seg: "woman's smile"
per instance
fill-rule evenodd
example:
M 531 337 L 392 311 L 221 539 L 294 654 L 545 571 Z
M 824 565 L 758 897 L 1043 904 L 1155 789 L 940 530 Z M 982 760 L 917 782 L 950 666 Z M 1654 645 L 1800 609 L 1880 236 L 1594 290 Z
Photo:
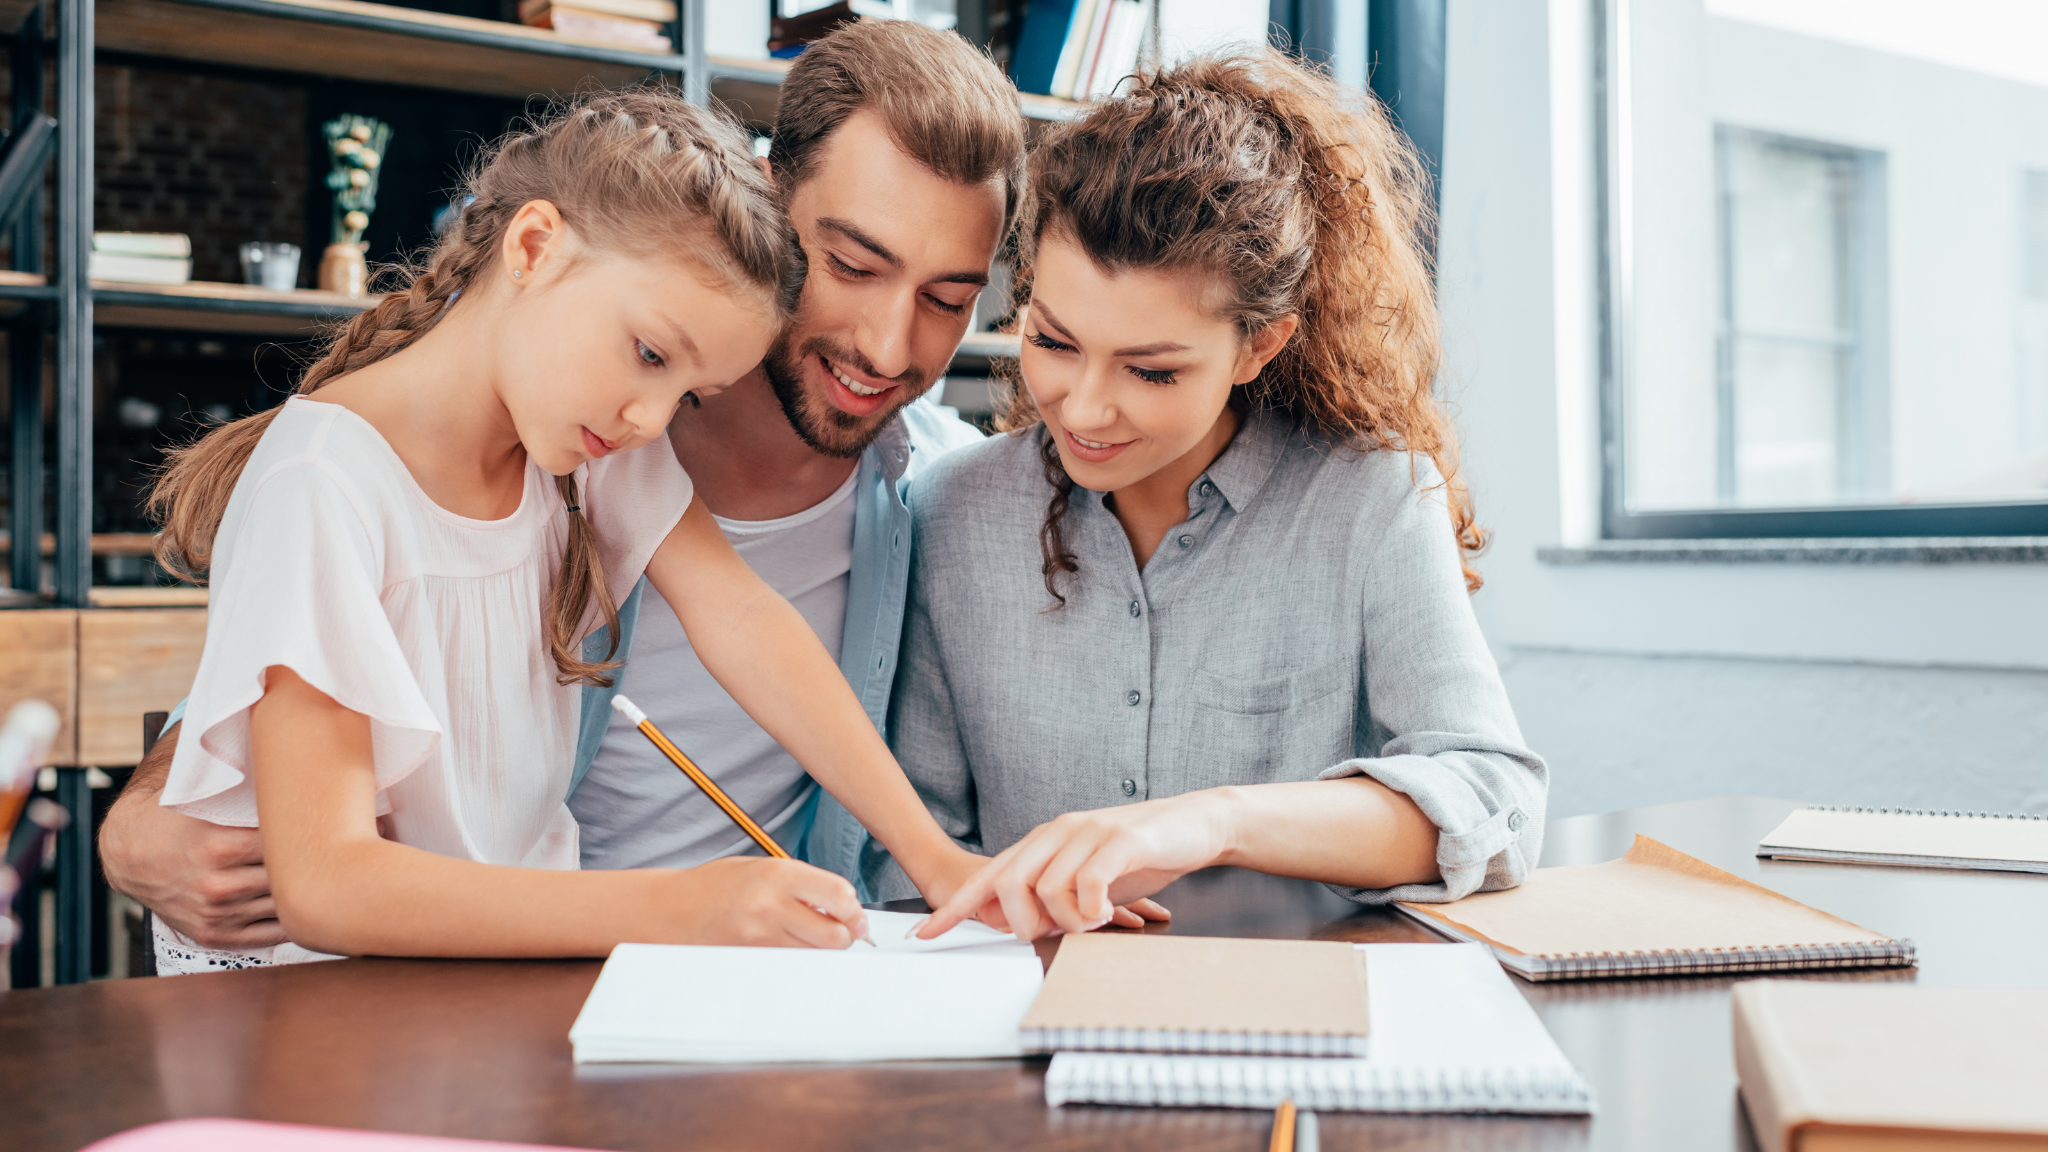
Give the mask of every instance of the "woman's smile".
M 1065 430 L 1069 448 L 1080 460 L 1097 464 L 1107 463 L 1135 443 L 1135 439 L 1118 442 L 1091 440 L 1080 436 L 1070 430 Z

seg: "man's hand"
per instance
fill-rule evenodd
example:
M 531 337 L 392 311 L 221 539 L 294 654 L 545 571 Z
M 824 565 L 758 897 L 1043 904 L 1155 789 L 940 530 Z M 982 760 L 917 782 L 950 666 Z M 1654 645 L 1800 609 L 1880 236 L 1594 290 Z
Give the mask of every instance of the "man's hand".
M 133 897 L 172 927 L 203 947 L 237 950 L 272 946 L 288 939 L 277 918 L 258 829 L 223 827 L 186 816 L 158 804 L 182 725 L 172 725 L 162 734 L 108 813 L 100 837 L 100 852 L 110 886 Z

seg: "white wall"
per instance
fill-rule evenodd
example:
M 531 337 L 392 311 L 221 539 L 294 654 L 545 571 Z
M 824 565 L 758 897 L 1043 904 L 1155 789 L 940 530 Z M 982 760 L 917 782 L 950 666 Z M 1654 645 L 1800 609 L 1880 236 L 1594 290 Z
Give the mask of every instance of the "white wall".
M 1268 0 L 1158 0 L 1160 59 L 1168 64 L 1190 53 L 1219 49 L 1254 47 L 1265 44 L 1270 10 Z
M 747 59 L 768 59 L 767 42 L 772 0 L 715 0 L 705 6 L 706 48 L 708 55 Z
M 2019 564 L 1541 564 L 1539 546 L 1588 542 L 1597 533 L 1596 336 L 1592 272 L 1591 88 L 1586 63 L 1584 0 L 1520 3 L 1450 0 L 1440 280 L 1449 385 L 1466 438 L 1465 474 L 1496 543 L 1480 564 L 1489 584 L 1474 601 L 1533 746 L 1555 761 L 1557 815 L 1746 790 L 1822 800 L 2048 811 L 2048 614 L 2048 566 Z

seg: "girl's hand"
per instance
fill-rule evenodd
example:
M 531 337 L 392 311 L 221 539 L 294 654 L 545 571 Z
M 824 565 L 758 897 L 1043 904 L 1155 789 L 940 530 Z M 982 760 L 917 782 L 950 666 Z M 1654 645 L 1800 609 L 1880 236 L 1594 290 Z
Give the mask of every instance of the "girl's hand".
M 926 940 L 973 916 L 1029 940 L 1057 931 L 1084 932 L 1115 923 L 1133 928 L 1147 919 L 1167 919 L 1168 913 L 1146 897 L 1187 873 L 1220 862 L 1229 848 L 1229 824 L 1222 790 L 1211 790 L 1137 804 L 1065 814 L 1039 827 L 999 855 L 940 906 L 917 933 Z
M 840 876 L 798 861 L 748 856 L 721 858 L 693 868 L 665 873 L 673 899 L 663 902 L 670 913 L 652 927 L 660 942 L 725 945 L 843 949 L 868 933 L 867 919 L 851 885 Z

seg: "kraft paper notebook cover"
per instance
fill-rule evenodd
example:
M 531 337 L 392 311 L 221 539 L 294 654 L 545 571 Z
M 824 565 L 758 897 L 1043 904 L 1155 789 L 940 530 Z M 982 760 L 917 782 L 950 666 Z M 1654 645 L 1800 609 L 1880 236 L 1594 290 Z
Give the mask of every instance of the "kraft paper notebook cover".
M 1531 981 L 1627 976 L 1759 972 L 1819 968 L 1910 966 L 1915 963 L 1915 945 L 1868 930 L 1812 908 L 1639 835 L 1627 855 L 1604 864 L 1536 869 L 1519 888 L 1475 895 L 1447 904 L 1397 903 L 1400 910 L 1449 939 L 1489 944 L 1506 967 Z
M 2048 874 L 2048 816 L 1829 807 L 1810 807 L 1793 812 L 1759 843 L 1758 856 L 1781 859 L 1878 865 L 2005 871 Z
M 1062 1051 L 1054 1056 L 1044 1077 L 1047 1104 L 1093 1103 L 1131 1106 L 1273 1108 L 1290 1097 L 1300 1109 L 1437 1113 L 1587 1114 L 1595 1110 L 1593 1093 L 1489 951 L 1480 945 L 1371 944 L 1350 946 L 1367 959 L 1372 1047 L 1367 1058 L 1192 1055 L 1125 1052 Z
M 1740 1092 L 1762 1152 L 2016 1152 L 2048 1148 L 2048 991 L 1916 987 L 1911 985 L 1767 980 L 1737 984 L 1733 995 L 1734 1047 Z
M 1365 958 L 1344 942 L 1209 938 L 1125 933 L 1088 933 L 1065 937 L 1021 1029 L 1025 1051 L 1115 1050 L 1345 1056 L 1365 1055 L 1368 1030 Z

